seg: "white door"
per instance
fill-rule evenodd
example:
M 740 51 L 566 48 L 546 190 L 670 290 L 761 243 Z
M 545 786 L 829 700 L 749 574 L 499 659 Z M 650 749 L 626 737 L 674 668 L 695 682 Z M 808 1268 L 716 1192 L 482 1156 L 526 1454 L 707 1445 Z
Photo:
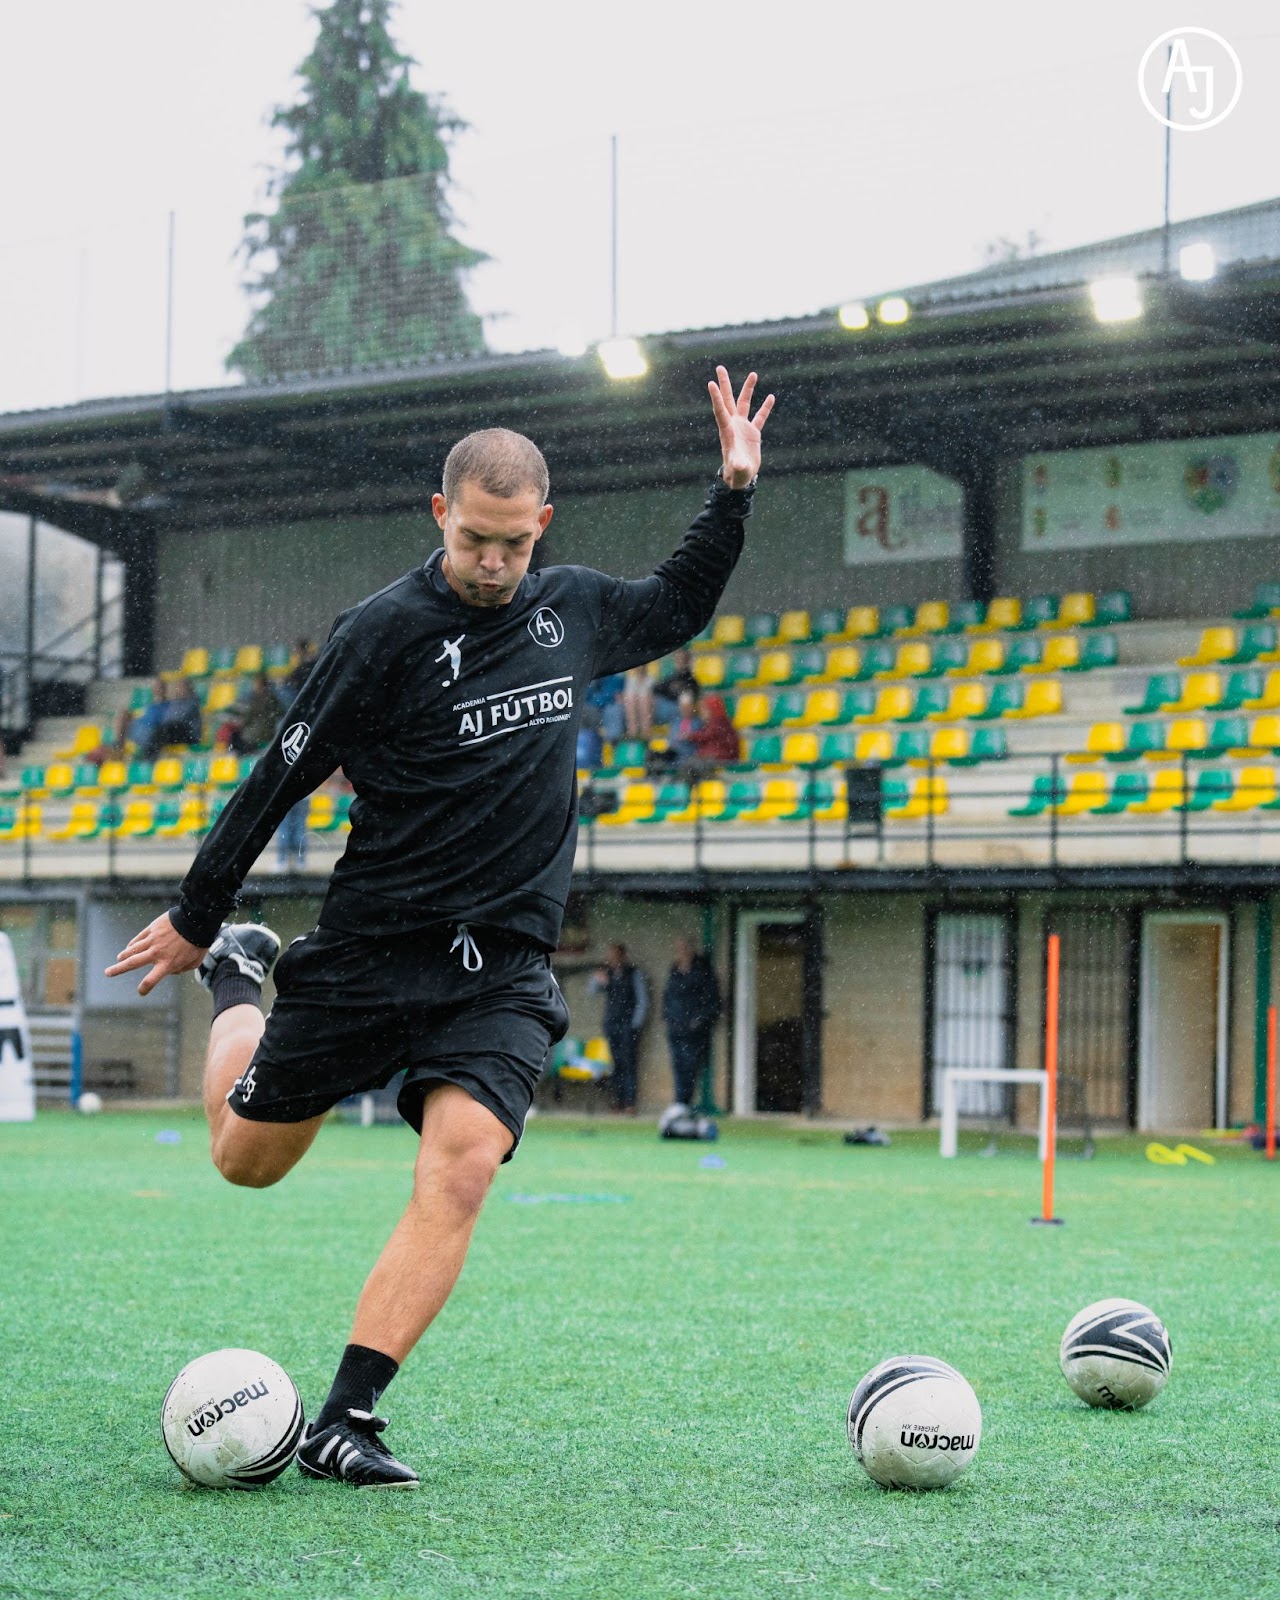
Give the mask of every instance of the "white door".
M 942 1105 L 942 1072 L 948 1068 L 1004 1069 L 1013 1064 L 1008 1060 L 1010 988 L 1007 919 L 999 914 L 945 913 L 935 918 L 933 956 L 932 1101 L 935 1111 Z M 959 1082 L 956 1086 L 959 1115 L 1003 1115 L 1008 1103 L 1007 1085 Z
M 1223 912 L 1148 912 L 1143 919 L 1141 972 L 1138 1125 L 1144 1131 L 1183 1131 L 1226 1125 L 1226 1093 L 1229 924 Z

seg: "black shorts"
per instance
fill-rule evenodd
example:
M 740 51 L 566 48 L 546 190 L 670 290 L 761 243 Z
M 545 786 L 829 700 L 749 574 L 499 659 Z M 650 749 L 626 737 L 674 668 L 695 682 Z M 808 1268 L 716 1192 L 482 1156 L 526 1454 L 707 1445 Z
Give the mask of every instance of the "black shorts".
M 403 1069 L 406 1075 L 397 1099 L 400 1116 L 420 1133 L 426 1091 L 439 1082 L 458 1084 L 510 1128 L 515 1151 L 549 1048 L 566 1034 L 570 1017 L 545 951 L 520 935 L 473 925 L 466 941 L 452 924 L 393 937 L 360 936 L 322 928 L 293 941 L 275 967 L 276 998 L 255 1056 L 226 1099 L 235 1113 L 252 1121 L 294 1123 L 322 1115 L 347 1096 L 381 1088 Z

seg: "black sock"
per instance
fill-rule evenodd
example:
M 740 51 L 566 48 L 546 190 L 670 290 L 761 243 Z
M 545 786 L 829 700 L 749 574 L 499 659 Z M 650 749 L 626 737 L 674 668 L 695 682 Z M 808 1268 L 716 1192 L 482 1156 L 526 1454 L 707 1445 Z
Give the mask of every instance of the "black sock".
M 228 959 L 219 962 L 212 977 L 212 991 L 214 1004 L 213 1015 L 214 1020 L 224 1011 L 234 1006 L 246 1003 L 259 1006 L 261 1002 L 261 986 L 252 979 L 244 975 L 234 961 Z
M 399 1370 L 399 1364 L 386 1354 L 360 1344 L 347 1344 L 333 1386 L 313 1426 L 318 1430 L 342 1419 L 349 1408 L 372 1412 L 379 1398 Z

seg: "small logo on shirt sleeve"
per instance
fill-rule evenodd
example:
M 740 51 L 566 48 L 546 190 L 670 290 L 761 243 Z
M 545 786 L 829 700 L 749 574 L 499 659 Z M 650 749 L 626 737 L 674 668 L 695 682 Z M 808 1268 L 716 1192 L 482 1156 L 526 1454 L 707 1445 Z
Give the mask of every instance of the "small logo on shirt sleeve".
M 536 643 L 547 648 L 557 647 L 563 642 L 565 635 L 564 627 L 556 612 L 548 607 L 541 607 L 528 622 L 528 630 Z
M 286 762 L 291 765 L 295 763 L 302 753 L 310 737 L 310 726 L 304 722 L 299 722 L 290 726 L 284 733 L 281 740 L 281 749 Z

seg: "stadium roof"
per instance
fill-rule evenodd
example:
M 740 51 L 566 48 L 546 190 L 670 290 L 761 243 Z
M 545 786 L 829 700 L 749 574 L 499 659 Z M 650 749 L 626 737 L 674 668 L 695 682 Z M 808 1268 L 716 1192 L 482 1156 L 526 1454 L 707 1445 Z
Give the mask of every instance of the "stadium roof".
M 574 360 L 546 351 L 318 375 L 274 384 L 89 402 L 48 411 L 0 415 L 0 509 L 30 513 L 108 545 L 149 533 L 419 508 L 437 483 L 444 455 L 455 438 L 476 426 L 509 425 L 534 435 L 548 456 L 555 493 L 661 485 L 704 475 L 714 451 L 704 383 L 718 360 L 738 378 L 752 365 L 778 397 L 768 457 L 770 472 L 822 471 L 892 461 L 922 461 L 966 479 L 977 464 L 1038 449 L 1268 429 L 1280 425 L 1280 200 L 1175 225 L 1168 242 L 1175 267 L 1181 243 L 1209 239 L 1223 264 L 1211 282 L 1189 283 L 1165 271 L 1161 230 L 984 270 L 906 291 L 913 312 L 906 324 L 845 331 L 834 310 L 796 320 L 647 336 L 648 376 L 618 383 L 606 377 L 593 353 Z M 1135 322 L 1099 325 L 1084 286 L 1098 271 L 1134 271 L 1144 286 L 1146 313 Z

